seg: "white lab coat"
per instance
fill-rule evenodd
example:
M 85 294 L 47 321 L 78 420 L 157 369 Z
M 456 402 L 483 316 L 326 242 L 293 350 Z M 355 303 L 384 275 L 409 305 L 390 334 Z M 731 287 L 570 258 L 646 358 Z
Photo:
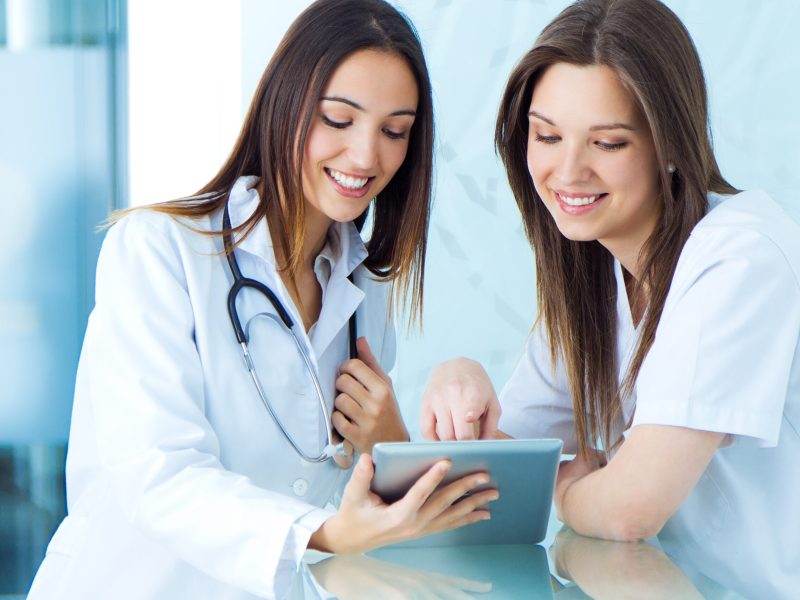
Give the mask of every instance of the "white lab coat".
M 728 197 L 710 194 L 711 211 L 695 227 L 680 256 L 654 341 L 642 367 L 631 402 L 625 407 L 625 420 L 634 412 L 632 425 L 653 424 L 679 426 L 728 434 L 696 487 L 658 535 L 663 547 L 677 559 L 747 597 L 792 598 L 800 584 L 800 228 L 763 192 L 747 192 Z M 530 336 L 525 353 L 501 395 L 502 413 L 500 428 L 515 437 L 560 437 L 565 440 L 565 452 L 575 452 L 571 402 L 563 364 L 551 371 L 547 349 L 540 330 Z M 632 322 L 621 271 L 617 262 L 618 359 L 621 377 L 626 372 L 637 334 Z
M 108 232 L 99 260 L 95 309 L 90 317 L 78 371 L 67 462 L 68 515 L 56 533 L 35 579 L 29 599 L 237 599 L 284 596 L 312 533 L 331 513 L 323 508 L 343 486 L 348 474 L 331 463 L 313 464 L 302 461 L 284 439 L 255 392 L 230 324 L 226 304 L 232 280 L 219 237 L 199 234 L 168 216 L 144 210 L 125 217 Z M 338 368 L 348 355 L 348 319 L 358 306 L 358 328 L 386 370 L 393 365 L 395 350 L 394 330 L 387 314 L 387 285 L 374 282 L 362 264 L 367 252 L 356 229 L 349 224 L 335 224 L 315 269 L 323 289 L 323 307 L 318 321 L 304 340 L 317 369 L 330 411 Z M 269 328 L 258 314 L 273 309 L 261 296 L 247 289 L 238 304 L 243 325 L 251 324 L 251 350 L 262 380 L 282 420 L 308 453 L 318 453 L 325 443 L 325 426 L 317 398 L 290 335 Z M 243 274 L 261 281 L 277 293 L 302 330 L 297 311 L 277 273 L 268 230 L 263 220 L 235 251 Z M 232 225 L 243 222 L 256 207 L 255 177 L 237 181 L 229 200 Z M 198 222 L 202 230 L 220 230 L 221 213 Z M 355 286 L 345 278 L 354 269 Z

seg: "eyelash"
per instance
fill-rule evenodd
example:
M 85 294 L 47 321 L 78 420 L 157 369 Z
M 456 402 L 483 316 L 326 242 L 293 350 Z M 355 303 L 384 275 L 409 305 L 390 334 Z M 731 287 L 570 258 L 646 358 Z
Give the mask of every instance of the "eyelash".
M 389 139 L 396 140 L 407 139 L 407 132 L 399 132 L 393 131 L 389 129 L 383 129 L 382 131 Z
M 607 143 L 598 141 L 596 143 L 602 150 L 611 152 L 619 150 L 623 148 L 627 145 L 627 142 Z M 536 141 L 547 144 L 556 144 L 560 139 L 556 136 L 543 136 L 539 134 L 536 134 Z
M 324 115 L 320 115 L 323 123 L 335 129 L 344 129 L 350 126 L 353 122 L 339 122 L 331 119 Z M 397 132 L 385 128 L 381 131 L 390 139 L 394 140 L 407 139 L 407 132 Z
M 596 142 L 598 146 L 602 149 L 606 151 L 615 151 L 619 150 L 623 148 L 627 145 L 627 142 L 609 143 L 600 142 Z
M 555 144 L 558 140 L 559 139 L 555 136 L 543 136 L 539 134 L 536 134 L 536 141 L 548 144 Z
M 341 122 L 335 121 L 331 119 L 324 115 L 321 116 L 323 122 L 327 125 L 333 128 L 338 129 L 344 129 L 353 123 L 349 122 Z

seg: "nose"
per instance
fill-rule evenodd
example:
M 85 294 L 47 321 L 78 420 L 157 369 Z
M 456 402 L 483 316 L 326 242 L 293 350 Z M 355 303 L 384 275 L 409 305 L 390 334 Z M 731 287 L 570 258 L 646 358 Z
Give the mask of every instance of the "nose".
M 364 171 L 369 171 L 378 163 L 378 137 L 371 131 L 362 131 L 354 132 L 349 143 L 348 156 L 354 167 Z
M 571 143 L 564 143 L 562 146 L 562 151 L 555 174 L 560 183 L 567 185 L 587 181 L 591 176 L 591 168 L 587 159 L 585 148 L 579 144 Z

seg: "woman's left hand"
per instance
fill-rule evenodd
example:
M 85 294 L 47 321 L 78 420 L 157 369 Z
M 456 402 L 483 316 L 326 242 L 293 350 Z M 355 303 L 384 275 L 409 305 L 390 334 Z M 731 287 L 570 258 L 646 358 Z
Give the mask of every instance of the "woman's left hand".
M 374 444 L 378 442 L 397 441 L 409 441 L 409 435 L 403 421 L 394 393 L 391 379 L 383 370 L 373 355 L 365 338 L 361 336 L 356 343 L 358 358 L 345 361 L 340 367 L 340 375 L 336 382 L 336 388 L 340 392 L 335 399 L 332 423 L 336 430 L 360 453 L 370 453 Z

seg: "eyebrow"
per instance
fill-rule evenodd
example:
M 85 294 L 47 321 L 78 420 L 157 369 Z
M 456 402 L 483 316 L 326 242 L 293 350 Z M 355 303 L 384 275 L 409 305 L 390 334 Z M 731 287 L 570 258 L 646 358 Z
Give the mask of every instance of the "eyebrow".
M 620 122 L 615 123 L 601 124 L 591 126 L 588 130 L 593 131 L 623 129 L 635 131 L 634 127 L 628 124 Z M 531 109 L 528 114 L 529 117 L 534 117 L 543 121 L 553 126 L 557 125 L 549 118 Z
M 347 98 L 336 96 L 325 96 L 320 98 L 321 101 L 324 100 L 343 103 L 361 111 L 366 111 L 363 107 L 357 103 Z M 389 117 L 400 116 L 409 116 L 416 117 L 416 111 L 407 109 L 391 112 Z

